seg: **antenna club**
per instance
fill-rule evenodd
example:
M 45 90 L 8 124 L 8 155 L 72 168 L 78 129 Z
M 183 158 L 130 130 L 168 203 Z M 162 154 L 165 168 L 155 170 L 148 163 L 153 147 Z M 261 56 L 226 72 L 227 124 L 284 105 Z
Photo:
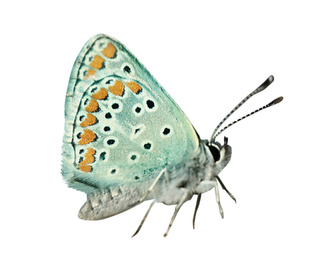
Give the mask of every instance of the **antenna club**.
M 272 101 L 272 102 L 274 105 L 280 103 L 284 98 L 281 96 L 279 97 Z
M 230 113 L 226 115 L 223 119 L 217 126 L 213 132 L 210 139 L 209 144 L 211 144 L 220 133 L 230 126 L 243 119 L 266 108 L 276 104 L 282 101 L 284 97 L 279 97 L 274 100 L 265 106 L 256 110 L 253 112 L 233 122 L 225 127 L 217 133 L 218 130 L 223 123 L 240 107 L 250 98 L 256 94 L 262 91 L 268 87 L 274 80 L 274 76 L 270 75 L 262 84 L 243 99 Z
M 268 77 L 256 90 L 257 93 L 262 91 L 268 87 L 274 80 L 274 76 L 272 75 Z

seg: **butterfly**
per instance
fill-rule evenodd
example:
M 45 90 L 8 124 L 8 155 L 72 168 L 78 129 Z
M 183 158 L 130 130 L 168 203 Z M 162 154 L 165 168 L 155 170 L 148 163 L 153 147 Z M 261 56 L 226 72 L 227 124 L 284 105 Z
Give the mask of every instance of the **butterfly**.
M 222 145 L 214 139 L 226 128 L 216 133 L 226 119 L 251 97 L 264 89 L 272 83 L 274 78 L 270 76 L 264 83 L 239 103 L 219 124 L 209 140 L 202 140 L 186 116 L 175 102 L 131 52 L 120 42 L 106 35 L 96 35 L 87 42 L 80 52 L 74 64 L 70 77 L 66 95 L 65 108 L 65 131 L 62 150 L 62 175 L 69 187 L 87 193 L 87 200 L 78 213 L 79 218 L 87 220 L 99 220 L 121 213 L 147 200 L 153 200 L 149 208 L 134 235 L 138 233 L 155 202 L 176 206 L 165 236 L 167 235 L 182 205 L 197 194 L 197 200 L 193 220 L 194 224 L 202 193 L 214 189 L 221 217 L 224 213 L 220 202 L 218 183 L 235 200 L 234 196 L 229 192 L 218 175 L 231 159 L 231 147 L 226 136 Z M 278 103 L 284 98 L 280 97 L 265 106 L 234 122 L 230 125 L 254 113 Z

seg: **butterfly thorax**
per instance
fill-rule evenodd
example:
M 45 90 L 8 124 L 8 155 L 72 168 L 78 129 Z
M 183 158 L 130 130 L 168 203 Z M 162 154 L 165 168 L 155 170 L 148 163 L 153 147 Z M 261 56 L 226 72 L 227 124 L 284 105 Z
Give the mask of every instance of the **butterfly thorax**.
M 188 199 L 191 199 L 194 194 L 200 194 L 208 191 L 215 186 L 217 176 L 228 163 L 231 157 L 231 148 L 226 141 L 222 147 L 218 142 L 214 144 L 220 148 L 220 156 L 216 162 L 215 159 L 208 145 L 207 140 L 200 140 L 199 147 L 194 156 L 189 158 L 189 160 L 182 164 L 172 167 L 168 167 L 163 177 L 159 181 L 155 188 L 148 198 L 153 199 L 168 205 L 178 204 L 183 194 L 188 193 Z

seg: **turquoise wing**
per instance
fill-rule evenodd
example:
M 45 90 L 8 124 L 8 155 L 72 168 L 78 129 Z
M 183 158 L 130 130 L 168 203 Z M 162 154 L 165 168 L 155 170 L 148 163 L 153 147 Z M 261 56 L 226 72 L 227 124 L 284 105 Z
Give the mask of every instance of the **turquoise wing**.
M 97 35 L 89 40 L 82 49 L 75 62 L 72 70 L 66 95 L 65 110 L 65 132 L 63 140 L 62 163 L 62 174 L 69 186 L 83 192 L 90 193 L 115 185 L 132 185 L 156 178 L 155 173 L 166 167 L 177 166 L 195 154 L 199 144 L 197 133 L 183 112 L 168 94 L 138 60 L 118 41 L 105 35 Z

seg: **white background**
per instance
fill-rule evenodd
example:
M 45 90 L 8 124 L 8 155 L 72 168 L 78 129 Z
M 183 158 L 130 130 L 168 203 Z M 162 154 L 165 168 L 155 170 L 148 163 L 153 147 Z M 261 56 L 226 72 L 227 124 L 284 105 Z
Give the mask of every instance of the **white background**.
M 3 1 L 0 8 L 1 40 L 1 168 L 1 232 L 1 259 L 233 259 L 311 259 L 311 197 L 311 94 L 312 72 L 311 7 L 307 1 L 73 1 Z M 237 198 L 237 205 L 222 191 L 221 198 L 226 218 L 220 218 L 213 191 L 204 195 L 198 214 L 196 230 L 192 229 L 191 222 L 196 198 L 183 206 L 167 238 L 163 237 L 175 206 L 155 205 L 140 234 L 134 238 L 130 238 L 148 207 L 148 202 L 115 217 L 95 222 L 79 220 L 76 214 L 86 198 L 84 194 L 68 188 L 61 178 L 61 149 L 64 124 L 64 102 L 68 79 L 73 63 L 81 48 L 89 38 L 98 33 L 105 33 L 118 39 L 130 49 L 172 96 L 184 111 L 203 138 L 209 138 L 215 126 L 237 103 L 273 73 L 275 81 L 267 90 L 251 99 L 233 116 L 233 120 L 269 102 L 280 95 L 284 96 L 284 102 L 235 125 L 225 132 L 233 149 L 232 160 L 220 176 L 229 189 Z M 223 141 L 223 135 L 217 139 Z

